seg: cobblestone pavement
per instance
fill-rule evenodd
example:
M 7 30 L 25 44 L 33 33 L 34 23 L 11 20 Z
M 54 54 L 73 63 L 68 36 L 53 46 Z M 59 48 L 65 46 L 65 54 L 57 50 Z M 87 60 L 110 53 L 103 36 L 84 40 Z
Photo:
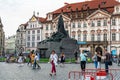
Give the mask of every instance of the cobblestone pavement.
M 55 79 L 50 79 L 49 72 L 50 74 L 51 64 L 47 63 L 40 63 L 41 69 L 37 69 L 33 70 L 32 67 L 27 65 L 28 64 L 24 64 L 21 68 L 19 65 L 20 64 L 14 63 L 7 63 L 1 62 L 0 65 L 0 80 L 53 80 Z M 68 75 L 69 71 L 73 70 L 78 71 L 80 70 L 80 64 L 65 64 L 65 67 L 64 68 L 59 66 L 58 64 L 57 69 L 57 74 L 55 80 L 68 80 Z M 93 63 L 88 63 L 87 66 L 87 68 L 94 68 L 94 67 Z M 112 64 L 114 65 L 110 68 L 120 68 L 119 66 L 116 65 L 118 64 Z M 104 68 L 104 64 L 102 64 L 102 68 Z

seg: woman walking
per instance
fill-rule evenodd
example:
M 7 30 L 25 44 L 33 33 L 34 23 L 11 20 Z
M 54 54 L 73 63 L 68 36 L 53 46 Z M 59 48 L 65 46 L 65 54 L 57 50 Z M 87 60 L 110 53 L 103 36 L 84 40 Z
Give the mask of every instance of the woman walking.
M 54 50 L 52 50 L 52 52 L 50 56 L 50 61 L 52 66 L 50 76 L 54 75 L 52 74 L 56 75 L 56 68 L 58 57 Z

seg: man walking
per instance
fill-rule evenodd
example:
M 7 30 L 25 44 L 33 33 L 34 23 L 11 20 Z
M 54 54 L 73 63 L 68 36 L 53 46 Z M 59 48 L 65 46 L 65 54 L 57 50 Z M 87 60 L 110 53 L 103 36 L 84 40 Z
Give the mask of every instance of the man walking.
M 80 53 L 81 67 L 81 70 L 84 71 L 85 71 L 86 67 L 86 63 L 87 57 L 86 59 L 87 54 L 83 52 L 85 51 L 82 50 L 82 53 Z

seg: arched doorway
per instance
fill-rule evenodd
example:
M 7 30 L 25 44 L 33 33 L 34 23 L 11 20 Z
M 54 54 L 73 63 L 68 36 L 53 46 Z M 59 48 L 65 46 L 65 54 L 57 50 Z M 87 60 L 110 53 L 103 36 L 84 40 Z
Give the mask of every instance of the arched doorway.
M 95 51 L 97 52 L 100 52 L 102 56 L 102 48 L 98 46 L 98 48 L 97 46 Z

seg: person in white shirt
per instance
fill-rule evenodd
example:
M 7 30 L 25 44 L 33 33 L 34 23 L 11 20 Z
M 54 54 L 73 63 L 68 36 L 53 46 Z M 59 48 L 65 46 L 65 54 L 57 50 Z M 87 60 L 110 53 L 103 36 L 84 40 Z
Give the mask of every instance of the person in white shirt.
M 42 69 L 41 68 L 39 64 L 39 58 L 37 52 L 34 59 L 34 63 L 33 68 L 34 70 L 37 66 L 38 69 Z
M 22 66 L 23 64 L 22 65 L 23 61 L 23 55 L 24 54 L 20 53 L 18 58 L 18 62 L 20 65 L 18 66 Z
M 56 75 L 56 69 L 58 58 L 58 57 L 54 50 L 52 50 L 52 52 L 50 56 L 50 61 L 52 66 L 50 76 L 52 76 L 52 74 Z

